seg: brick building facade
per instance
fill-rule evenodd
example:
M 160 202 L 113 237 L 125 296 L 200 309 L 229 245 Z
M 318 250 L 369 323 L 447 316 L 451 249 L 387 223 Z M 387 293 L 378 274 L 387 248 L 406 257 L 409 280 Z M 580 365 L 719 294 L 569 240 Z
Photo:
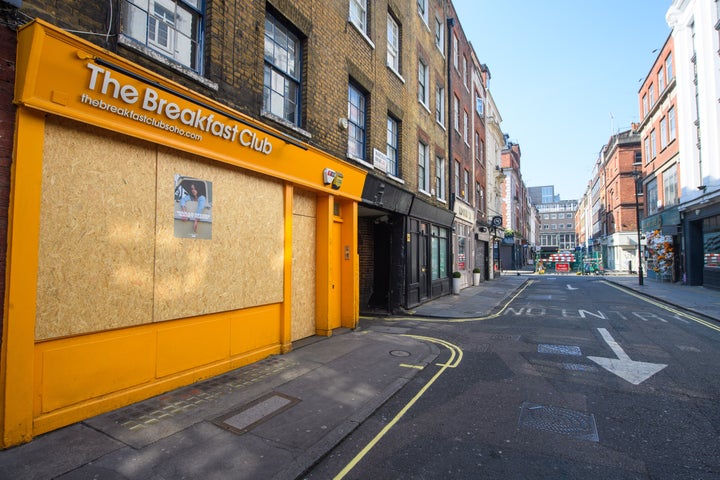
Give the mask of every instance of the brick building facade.
M 6 63 L 0 78 L 0 126 L 6 154 L 0 160 L 0 233 L 7 258 L 0 386 L 0 448 L 30 440 L 33 436 L 79 420 L 292 349 L 293 342 L 315 335 L 331 335 L 338 327 L 355 328 L 362 310 L 399 311 L 450 292 L 450 274 L 458 265 L 459 237 L 452 238 L 459 205 L 465 205 L 463 229 L 466 274 L 489 254 L 475 244 L 478 219 L 485 219 L 484 118 L 478 107 L 487 78 L 448 0 L 351 2 L 270 0 L 107 2 L 24 0 L 20 8 L 1 1 L 0 50 Z

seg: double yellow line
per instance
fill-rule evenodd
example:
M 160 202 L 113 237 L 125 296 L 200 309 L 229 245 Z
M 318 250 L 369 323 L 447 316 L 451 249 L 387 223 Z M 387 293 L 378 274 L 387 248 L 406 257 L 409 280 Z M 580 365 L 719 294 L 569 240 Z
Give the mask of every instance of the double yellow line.
M 604 283 L 629 295 L 642 300 L 648 303 L 672 313 L 676 315 L 687 319 L 697 323 L 713 330 L 720 332 L 720 325 L 710 322 L 688 313 L 677 309 L 665 303 L 653 299 L 644 295 L 640 294 L 611 282 L 603 280 Z
M 450 356 L 447 362 L 436 365 L 441 368 L 400 411 L 334 478 L 334 480 L 340 480 L 346 476 L 385 435 L 407 412 L 441 375 L 447 368 L 456 368 L 461 362 L 463 355 L 462 350 L 457 346 L 449 342 L 436 338 L 412 335 L 402 335 L 416 339 L 436 343 L 446 347 L 451 351 Z
M 481 321 L 500 317 L 510 304 L 527 288 L 535 282 L 535 280 L 529 280 L 522 285 L 499 310 L 492 314 L 478 317 L 456 318 L 446 318 L 430 317 L 416 316 L 394 317 L 373 317 L 363 316 L 362 318 L 366 320 L 399 321 L 435 322 L 446 323 L 463 323 L 468 322 Z

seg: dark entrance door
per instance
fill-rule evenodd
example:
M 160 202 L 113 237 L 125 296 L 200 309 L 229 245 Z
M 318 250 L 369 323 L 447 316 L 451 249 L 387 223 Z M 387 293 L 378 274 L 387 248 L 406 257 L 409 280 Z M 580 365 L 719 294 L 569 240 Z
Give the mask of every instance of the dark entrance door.
M 409 221 L 408 237 L 409 242 L 408 247 L 408 306 L 415 305 L 427 299 L 429 288 L 428 241 L 428 224 L 412 218 Z
M 392 263 L 392 228 L 387 222 L 380 222 L 374 224 L 373 235 L 374 254 L 373 273 L 373 283 L 372 294 L 369 300 L 369 306 L 375 309 L 379 308 L 389 310 L 391 307 L 389 299 L 391 269 Z

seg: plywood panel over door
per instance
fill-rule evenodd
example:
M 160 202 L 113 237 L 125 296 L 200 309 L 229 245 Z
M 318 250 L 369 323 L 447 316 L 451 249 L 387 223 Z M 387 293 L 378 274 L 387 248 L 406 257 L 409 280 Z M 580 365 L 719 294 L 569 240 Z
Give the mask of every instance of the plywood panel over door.
M 293 210 L 292 269 L 292 298 L 291 341 L 295 341 L 315 334 L 316 330 L 315 320 L 316 316 L 316 226 L 317 218 L 316 197 L 313 193 L 296 190 L 293 197 Z
M 330 280 L 331 284 L 329 302 L 329 327 L 331 330 L 341 327 L 341 295 L 343 286 L 341 269 L 342 265 L 342 223 L 335 221 L 333 224 L 329 255 L 331 268 L 330 275 Z

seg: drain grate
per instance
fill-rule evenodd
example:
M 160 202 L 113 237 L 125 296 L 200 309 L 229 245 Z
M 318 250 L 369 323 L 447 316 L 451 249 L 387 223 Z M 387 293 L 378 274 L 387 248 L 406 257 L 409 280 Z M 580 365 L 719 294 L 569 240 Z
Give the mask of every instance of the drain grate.
M 580 347 L 576 346 L 559 345 L 543 344 L 538 344 L 538 353 L 556 354 L 569 355 L 580 356 L 582 355 Z
M 225 414 L 213 420 L 213 424 L 238 434 L 242 434 L 300 402 L 299 399 L 280 393 L 271 393 L 260 398 L 240 408 Z
M 545 406 L 528 402 L 524 402 L 521 407 L 519 423 L 520 428 L 531 428 L 571 436 L 580 439 L 598 442 L 599 440 L 596 422 L 593 415 L 558 407 Z
M 587 364 L 565 363 L 563 363 L 563 368 L 567 370 L 580 371 L 595 372 L 598 370 L 595 366 Z

